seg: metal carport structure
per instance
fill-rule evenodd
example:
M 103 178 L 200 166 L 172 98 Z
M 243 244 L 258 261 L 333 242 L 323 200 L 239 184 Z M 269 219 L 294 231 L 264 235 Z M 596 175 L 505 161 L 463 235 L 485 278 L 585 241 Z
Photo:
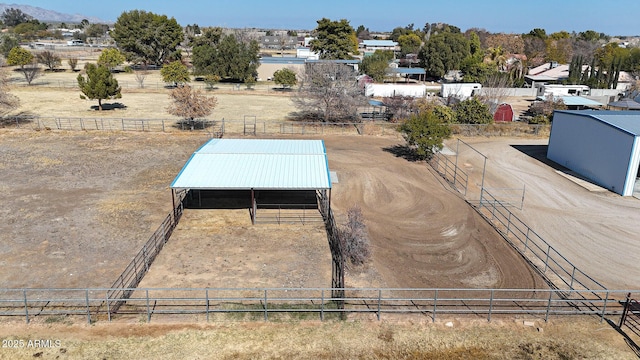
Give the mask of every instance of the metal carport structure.
M 181 190 L 216 190 L 229 191 L 246 190 L 250 191 L 251 221 L 255 224 L 257 210 L 256 191 L 264 190 L 269 191 L 322 191 L 327 202 L 326 210 L 330 209 L 331 180 L 326 149 L 322 140 L 243 139 L 212 139 L 194 152 L 171 184 L 172 198 L 176 199 L 175 192 Z

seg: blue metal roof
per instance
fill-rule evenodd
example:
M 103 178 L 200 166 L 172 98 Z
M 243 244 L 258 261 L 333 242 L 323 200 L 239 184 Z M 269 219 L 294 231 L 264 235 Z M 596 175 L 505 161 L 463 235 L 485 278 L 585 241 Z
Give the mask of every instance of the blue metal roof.
M 426 74 L 426 72 L 424 68 L 413 68 L 400 67 L 392 69 L 392 72 L 396 73 L 414 75 L 419 75 Z
M 323 140 L 281 140 L 259 139 L 212 139 L 194 153 L 171 184 L 171 188 L 184 189 L 221 189 L 238 190 L 242 189 L 285 190 L 310 190 L 331 188 L 330 175 L 326 151 Z
M 370 99 L 368 102 L 369 104 L 373 106 L 377 106 L 381 107 L 386 106 L 382 101 L 374 100 L 375 99 Z
M 626 132 L 634 136 L 640 136 L 640 112 L 631 110 L 627 111 L 592 110 L 559 110 L 556 112 L 562 112 L 581 115 L 588 116 L 597 120 Z
M 563 103 L 568 106 L 592 106 L 590 107 L 599 106 L 604 106 L 604 104 L 584 97 L 578 96 L 572 95 L 574 96 L 555 96 L 554 99 L 562 99 Z M 544 96 L 539 96 L 538 98 L 544 101 L 547 98 Z
M 381 47 L 393 47 L 398 45 L 398 43 L 394 41 L 390 40 L 363 40 L 362 43 L 364 46 Z

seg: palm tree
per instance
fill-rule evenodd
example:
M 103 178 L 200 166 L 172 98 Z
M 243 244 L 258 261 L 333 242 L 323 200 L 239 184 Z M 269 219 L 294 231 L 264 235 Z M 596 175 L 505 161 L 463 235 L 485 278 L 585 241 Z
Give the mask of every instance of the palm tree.
M 522 78 L 523 74 L 524 65 L 522 60 L 518 57 L 514 57 L 511 63 L 509 64 L 508 69 L 511 79 L 514 80 Z

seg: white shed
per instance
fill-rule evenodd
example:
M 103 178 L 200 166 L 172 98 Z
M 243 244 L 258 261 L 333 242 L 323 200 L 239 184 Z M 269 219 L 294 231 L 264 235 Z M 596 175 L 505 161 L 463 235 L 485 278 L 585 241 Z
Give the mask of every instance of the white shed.
M 599 185 L 623 196 L 632 196 L 634 192 L 634 187 L 639 176 L 640 158 L 640 113 L 631 111 L 566 110 L 564 111 L 555 111 L 552 125 L 547 154 L 549 159 L 589 179 Z

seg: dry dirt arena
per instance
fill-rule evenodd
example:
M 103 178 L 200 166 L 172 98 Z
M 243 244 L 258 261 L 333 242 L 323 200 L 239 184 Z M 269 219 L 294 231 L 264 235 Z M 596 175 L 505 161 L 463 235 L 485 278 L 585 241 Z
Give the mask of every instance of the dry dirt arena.
M 189 156 L 207 139 L 193 134 L 155 134 L 34 132 L 4 131 L 0 135 L 0 186 L 3 202 L 0 238 L 3 245 L 0 267 L 2 287 L 108 287 L 171 208 L 169 185 Z M 533 288 L 543 286 L 542 282 L 517 254 L 436 174 L 423 163 L 413 163 L 394 155 L 391 149 L 403 141 L 396 137 L 333 136 L 325 138 L 331 169 L 337 172 L 339 180 L 333 191 L 333 206 L 340 223 L 348 207 L 358 203 L 362 208 L 373 244 L 373 260 L 369 268 L 347 273 L 347 286 L 428 287 Z M 223 215 L 189 210 L 171 239 L 152 267 L 141 286 L 222 287 L 330 287 L 330 256 L 324 233 L 319 225 L 250 225 L 248 211 L 227 212 Z M 180 234 L 189 234 L 186 243 L 180 243 Z
M 477 154 L 476 150 L 487 156 L 485 186 L 489 191 L 513 197 L 517 192 L 509 193 L 499 189 L 525 189 L 522 210 L 512 206 L 513 213 L 524 222 L 573 264 L 610 290 L 640 290 L 640 256 L 638 238 L 640 227 L 640 199 L 633 197 L 623 197 L 598 186 L 546 159 L 548 139 L 507 138 L 477 138 L 463 139 L 473 147 L 475 151 L 453 139 L 447 141 L 448 147 L 459 152 L 460 156 L 458 163 L 469 174 L 470 182 L 467 198 L 478 200 L 484 159 Z

